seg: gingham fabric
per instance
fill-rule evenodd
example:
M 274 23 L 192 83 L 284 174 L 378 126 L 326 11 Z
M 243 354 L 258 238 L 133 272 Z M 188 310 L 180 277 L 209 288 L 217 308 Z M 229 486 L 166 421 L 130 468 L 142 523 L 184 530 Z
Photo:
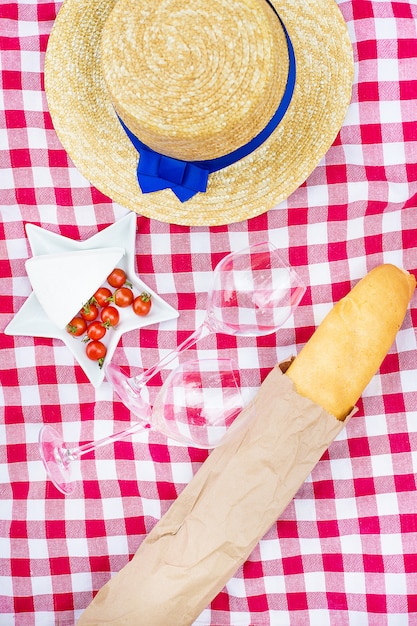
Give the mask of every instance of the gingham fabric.
M 2 332 L 31 292 L 24 263 L 32 254 L 23 228 L 28 222 L 76 240 L 85 240 L 128 213 L 89 185 L 68 158 L 53 129 L 43 89 L 43 66 L 47 40 L 61 3 L 42 0 L 0 0 L 0 377 L 0 626 L 72 626 L 99 588 L 127 563 L 140 544 L 206 458 L 207 452 L 183 447 L 150 430 L 87 455 L 77 467 L 78 484 L 72 496 L 62 496 L 46 478 L 37 447 L 38 432 L 44 422 L 55 425 L 70 443 L 106 436 L 130 423 L 130 412 L 117 400 L 107 382 L 95 390 L 67 348 L 59 340 L 6 335 Z M 417 274 L 417 4 L 413 1 L 346 0 L 339 3 L 349 29 L 356 61 L 352 102 L 339 137 L 311 176 L 286 202 L 257 218 L 223 227 L 197 228 L 173 226 L 138 216 L 137 274 L 180 313 L 178 319 L 124 334 L 113 360 L 130 371 L 151 365 L 191 333 L 204 318 L 208 283 L 214 266 L 228 252 L 269 238 L 309 285 L 299 309 L 277 334 L 257 339 L 214 334 L 194 347 L 196 357 L 233 355 L 252 386 L 258 386 L 276 362 L 298 352 L 331 306 L 377 263 L 392 262 Z M 196 621 L 197 626 L 403 626 L 417 624 L 417 356 L 416 347 L 417 301 L 415 296 L 391 351 L 359 401 L 357 413 L 329 448 L 275 525 L 265 534 L 246 562 Z

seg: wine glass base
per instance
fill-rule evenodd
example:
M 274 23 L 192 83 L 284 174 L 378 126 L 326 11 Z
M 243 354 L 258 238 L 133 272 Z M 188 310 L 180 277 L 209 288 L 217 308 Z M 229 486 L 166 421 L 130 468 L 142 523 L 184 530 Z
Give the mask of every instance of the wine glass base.
M 105 371 L 106 377 L 113 387 L 114 390 L 127 408 L 138 418 L 142 421 L 149 419 L 151 412 L 151 408 L 148 402 L 143 399 L 139 391 L 134 389 L 129 382 L 128 378 L 118 366 L 110 362 L 106 366 Z
M 74 488 L 74 484 L 71 476 L 70 467 L 71 459 L 64 460 L 62 452 L 65 452 L 65 445 L 60 434 L 52 426 L 46 425 L 40 430 L 39 437 L 39 448 L 41 457 L 48 476 L 58 490 L 65 495 L 70 494 Z

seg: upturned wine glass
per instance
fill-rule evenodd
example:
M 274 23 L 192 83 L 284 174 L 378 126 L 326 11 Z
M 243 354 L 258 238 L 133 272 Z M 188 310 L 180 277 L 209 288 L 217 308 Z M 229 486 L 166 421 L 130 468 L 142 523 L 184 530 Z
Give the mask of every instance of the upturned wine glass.
M 72 447 L 67 445 L 58 431 L 50 425 L 43 426 L 39 435 L 39 445 L 42 461 L 49 477 L 59 491 L 65 494 L 71 493 L 75 486 L 72 474 L 73 464 L 86 454 L 104 446 L 132 435 L 144 429 L 152 428 L 183 445 L 206 449 L 214 448 L 225 443 L 252 418 L 254 410 L 250 396 L 253 392 L 248 388 L 242 389 L 239 370 L 231 359 L 203 359 L 186 361 L 171 371 L 156 397 L 152 410 L 144 415 L 143 419 L 124 430 L 99 440 Z
M 136 376 L 129 378 L 117 365 L 111 362 L 105 366 L 106 376 L 117 394 L 134 415 L 140 417 L 147 408 L 147 402 L 142 395 L 142 390 L 150 379 L 168 365 L 182 352 L 188 349 L 201 339 L 212 333 L 221 333 L 244 336 L 263 336 L 277 331 L 287 320 L 296 308 L 305 292 L 306 288 L 296 271 L 287 264 L 273 244 L 268 241 L 252 245 L 244 249 L 229 254 L 222 259 L 215 268 L 211 287 L 208 293 L 205 318 L 202 324 L 182 343 L 153 366 Z

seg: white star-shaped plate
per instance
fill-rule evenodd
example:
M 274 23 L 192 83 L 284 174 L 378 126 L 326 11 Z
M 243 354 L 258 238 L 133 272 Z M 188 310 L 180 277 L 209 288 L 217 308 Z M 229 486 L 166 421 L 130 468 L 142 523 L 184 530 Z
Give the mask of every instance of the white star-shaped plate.
M 110 361 L 122 334 L 131 330 L 177 318 L 179 314 L 156 293 L 140 280 L 135 271 L 135 252 L 137 216 L 132 212 L 86 241 L 76 241 L 48 231 L 32 224 L 26 224 L 26 232 L 34 257 L 49 255 L 60 255 L 78 251 L 85 251 L 93 255 L 95 250 L 102 252 L 105 249 L 123 248 L 125 253 L 116 266 L 125 270 L 135 295 L 138 295 L 144 291 L 152 295 L 152 306 L 149 314 L 144 317 L 137 316 L 130 307 L 119 309 L 120 323 L 113 329 L 109 329 L 103 341 L 107 347 L 106 362 Z M 88 359 L 85 352 L 86 344 L 82 341 L 83 337 L 74 337 L 51 321 L 41 304 L 34 290 L 3 332 L 9 335 L 32 336 L 60 339 L 65 343 L 95 388 L 100 386 L 104 379 L 104 370 L 95 362 Z M 103 284 L 113 290 L 108 284 L 99 282 L 96 289 Z M 75 279 L 82 280 L 82 276 Z

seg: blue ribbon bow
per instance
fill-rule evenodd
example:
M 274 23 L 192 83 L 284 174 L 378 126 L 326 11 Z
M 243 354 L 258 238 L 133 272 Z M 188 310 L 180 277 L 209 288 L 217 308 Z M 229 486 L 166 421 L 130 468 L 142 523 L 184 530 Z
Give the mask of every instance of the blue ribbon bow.
M 208 160 L 196 161 L 185 161 L 166 156 L 153 150 L 138 139 L 119 117 L 121 124 L 133 145 L 140 155 L 137 171 L 138 183 L 143 193 L 149 193 L 170 188 L 181 202 L 187 201 L 197 193 L 206 191 L 209 174 L 231 165 L 248 155 L 265 142 L 278 125 L 284 116 L 290 104 L 294 90 L 296 77 L 296 64 L 293 46 L 284 24 L 272 4 L 266 0 L 276 14 L 282 26 L 286 38 L 289 57 L 289 65 L 286 88 L 280 103 L 272 118 L 263 130 L 250 141 L 227 155 Z
M 185 202 L 198 192 L 206 192 L 209 171 L 208 170 L 191 162 L 187 162 L 162 155 L 152 150 L 145 148 L 141 148 L 140 153 L 140 158 L 137 171 L 138 181 L 143 193 L 148 193 L 167 188 L 171 188 L 174 193 L 181 202 Z

